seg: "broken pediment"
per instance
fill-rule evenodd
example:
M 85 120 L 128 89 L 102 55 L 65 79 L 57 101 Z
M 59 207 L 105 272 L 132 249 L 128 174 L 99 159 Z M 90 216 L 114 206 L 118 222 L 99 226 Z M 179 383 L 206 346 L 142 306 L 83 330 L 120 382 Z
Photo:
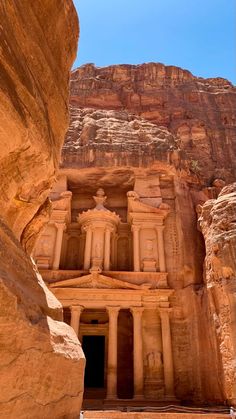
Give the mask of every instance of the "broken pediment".
M 147 284 L 137 285 L 110 277 L 105 276 L 100 274 L 96 272 L 93 272 L 88 275 L 71 279 L 60 281 L 55 282 L 50 284 L 50 288 L 83 288 L 87 289 L 87 288 L 110 289 L 124 289 L 141 290 L 150 289 L 152 284 Z
M 165 203 L 160 203 L 158 207 L 155 207 L 141 201 L 141 199 L 136 192 L 132 191 L 131 191 L 127 193 L 128 199 L 128 210 L 129 212 L 140 213 L 153 213 L 161 215 L 167 215 L 170 209 L 169 205 Z

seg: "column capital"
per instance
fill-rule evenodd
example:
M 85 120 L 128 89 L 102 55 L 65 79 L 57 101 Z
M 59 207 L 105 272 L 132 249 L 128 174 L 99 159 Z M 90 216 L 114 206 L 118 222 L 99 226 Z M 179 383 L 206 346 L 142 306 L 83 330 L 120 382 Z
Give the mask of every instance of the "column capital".
M 59 230 L 61 229 L 61 230 L 65 231 L 66 229 L 66 223 L 64 222 L 54 222 L 55 227 Z
M 160 314 L 161 321 L 168 321 L 169 323 L 170 317 L 170 313 L 172 312 L 172 308 L 158 308 L 159 316 Z
M 155 224 L 155 227 L 157 231 L 160 230 L 158 231 L 163 231 L 165 227 L 164 223 L 160 224 Z
M 144 308 L 143 306 L 137 307 L 139 306 L 132 306 L 134 307 L 130 307 L 130 311 L 132 312 L 133 316 L 137 315 L 141 315 L 143 313 L 144 309 Z
M 160 316 L 164 316 L 168 315 L 169 317 L 169 315 L 172 311 L 173 310 L 172 307 L 162 308 L 158 307 L 158 311 L 160 315 Z
M 85 225 L 87 226 L 82 226 L 82 230 L 87 233 L 88 231 L 92 231 L 92 226 L 90 225 Z
M 84 309 L 84 307 L 79 305 L 71 305 L 70 308 L 71 312 L 77 313 L 81 313 Z
M 105 226 L 105 232 L 110 232 L 111 233 L 115 231 L 115 227 L 111 225 L 107 224 Z
M 106 309 L 110 317 L 110 315 L 118 315 L 121 308 L 120 306 L 106 306 Z
M 133 232 L 137 231 L 138 233 L 139 229 L 140 231 L 141 225 L 138 225 L 134 224 L 131 226 L 132 233 Z

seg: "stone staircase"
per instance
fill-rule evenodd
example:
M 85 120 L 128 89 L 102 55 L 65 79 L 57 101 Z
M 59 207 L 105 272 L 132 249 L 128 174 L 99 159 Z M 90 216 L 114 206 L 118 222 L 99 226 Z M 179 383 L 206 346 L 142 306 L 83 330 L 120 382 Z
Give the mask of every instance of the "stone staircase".
M 198 408 L 170 405 L 168 406 L 162 406 L 154 408 L 148 407 L 142 408 L 128 408 L 128 411 L 123 411 L 118 409 L 102 410 L 86 410 L 81 413 L 80 419 L 217 419 L 236 418 L 235 411 L 227 407 L 205 408 Z
M 176 413 L 172 412 L 171 413 L 161 412 L 132 412 L 110 411 L 84 411 L 82 415 L 81 414 L 81 419 L 224 419 L 233 417 L 228 413 L 208 413 L 204 414 L 200 413 L 186 413 L 180 412 Z

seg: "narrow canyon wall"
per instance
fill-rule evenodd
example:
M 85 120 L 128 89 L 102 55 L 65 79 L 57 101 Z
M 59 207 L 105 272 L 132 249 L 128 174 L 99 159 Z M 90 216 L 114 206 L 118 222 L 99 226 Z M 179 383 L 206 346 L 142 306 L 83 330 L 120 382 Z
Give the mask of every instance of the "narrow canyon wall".
M 77 338 L 73 330 L 62 322 L 62 309 L 60 304 L 47 289 L 30 258 L 25 252 L 20 242 L 27 248 L 28 241 L 34 239 L 44 222 L 49 210 L 47 197 L 58 167 L 60 152 L 68 122 L 68 90 L 70 69 L 76 54 L 78 35 L 78 21 L 72 0 L 23 0 L 17 2 L 13 0 L 1 0 L 0 5 L 0 116 L 1 120 L 0 139 L 1 144 L 0 157 L 0 217 L 0 250 L 1 254 L 0 269 L 0 404 L 1 418 L 76 418 L 81 405 L 83 385 L 84 356 Z
M 195 77 L 189 72 L 176 67 L 155 63 L 139 65 L 120 65 L 101 68 L 97 68 L 92 64 L 85 65 L 72 72 L 71 81 L 71 118 L 69 130 L 63 148 L 61 169 L 70 174 L 71 183 L 79 168 L 82 183 L 87 169 L 90 170 L 89 180 L 99 181 L 101 188 L 107 181 L 111 187 L 117 174 L 123 173 L 123 185 L 133 185 L 135 176 L 158 175 L 160 179 L 160 188 L 163 202 L 169 205 L 170 211 L 164 232 L 166 257 L 169 285 L 175 289 L 172 299 L 172 332 L 175 375 L 175 389 L 177 397 L 185 402 L 204 403 L 208 402 L 213 403 L 234 402 L 234 391 L 227 390 L 228 374 L 227 362 L 222 357 L 222 346 L 219 329 L 214 312 L 219 316 L 217 305 L 213 300 L 207 279 L 209 264 L 204 265 L 205 256 L 208 252 L 208 243 L 204 227 L 200 229 L 197 210 L 210 198 L 217 198 L 223 186 L 234 182 L 236 171 L 235 157 L 236 151 L 236 88 L 229 82 L 221 78 L 205 79 Z M 235 374 L 235 366 L 230 363 L 230 374 Z M 234 339 L 232 328 L 230 326 L 230 340 Z M 227 318 L 225 322 L 227 329 L 231 320 Z M 229 312 L 235 312 L 232 302 Z M 232 358 L 236 356 L 234 348 Z
M 211 325 L 217 338 L 218 343 L 219 357 L 222 361 L 224 381 L 223 379 L 225 397 L 235 405 L 236 399 L 236 370 L 235 365 L 236 343 L 236 239 L 236 183 L 223 188 L 216 200 L 208 200 L 199 210 L 200 215 L 199 220 L 205 239 L 206 247 L 205 270 L 205 281 L 207 286 L 209 303 L 209 312 L 211 319 Z

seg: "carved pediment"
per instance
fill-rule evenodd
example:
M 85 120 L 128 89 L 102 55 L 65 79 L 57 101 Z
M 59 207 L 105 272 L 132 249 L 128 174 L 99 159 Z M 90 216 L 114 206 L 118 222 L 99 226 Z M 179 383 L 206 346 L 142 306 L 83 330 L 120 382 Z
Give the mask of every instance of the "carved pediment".
M 90 288 L 107 289 L 125 289 L 140 290 L 149 289 L 152 285 L 148 284 L 137 285 L 100 274 L 96 272 L 93 272 L 88 275 L 76 278 L 59 281 L 50 284 L 50 288 L 82 288 L 86 289 Z
M 169 212 L 170 208 L 168 204 L 162 203 L 157 207 L 152 206 L 147 204 L 147 203 L 142 202 L 140 199 L 136 198 L 137 199 L 132 198 L 128 198 L 128 200 L 129 212 L 146 213 L 165 214 L 165 215 Z

